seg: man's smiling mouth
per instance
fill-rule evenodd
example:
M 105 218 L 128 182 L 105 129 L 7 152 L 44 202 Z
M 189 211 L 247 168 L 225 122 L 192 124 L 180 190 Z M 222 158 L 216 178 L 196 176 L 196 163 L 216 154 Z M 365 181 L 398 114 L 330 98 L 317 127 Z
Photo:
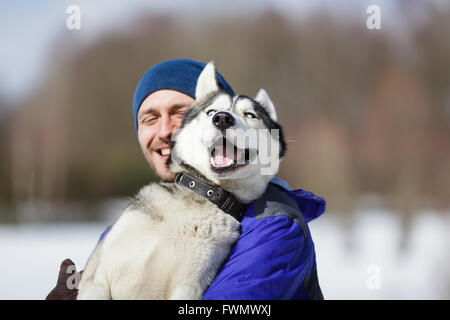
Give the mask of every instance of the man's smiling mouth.
M 157 149 L 156 151 L 159 155 L 163 156 L 167 156 L 171 155 L 171 148 L 167 147 L 165 147 L 163 148 Z

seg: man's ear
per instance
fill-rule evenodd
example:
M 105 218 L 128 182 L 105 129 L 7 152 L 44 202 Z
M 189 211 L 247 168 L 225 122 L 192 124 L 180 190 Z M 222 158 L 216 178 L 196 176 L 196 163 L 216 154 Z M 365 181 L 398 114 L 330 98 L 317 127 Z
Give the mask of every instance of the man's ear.
M 215 64 L 213 60 L 206 65 L 201 73 L 198 78 L 196 87 L 195 98 L 197 100 L 199 100 L 213 92 L 218 91 L 219 87 L 216 76 Z
M 257 94 L 254 100 L 258 102 L 268 113 L 271 119 L 275 121 L 277 121 L 277 116 L 275 108 L 269 96 L 265 90 L 264 89 L 260 89 Z

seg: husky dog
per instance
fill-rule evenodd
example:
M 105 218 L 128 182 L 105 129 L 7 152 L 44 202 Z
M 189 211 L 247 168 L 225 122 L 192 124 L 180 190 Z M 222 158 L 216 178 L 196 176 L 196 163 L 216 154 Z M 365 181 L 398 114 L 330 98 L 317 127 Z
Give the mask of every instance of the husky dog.
M 275 108 L 266 92 L 261 88 L 255 99 L 240 95 L 232 96 L 220 89 L 216 77 L 215 64 L 211 62 L 205 66 L 198 79 L 193 106 L 185 114 L 181 126 L 173 135 L 171 156 L 167 161 L 168 168 L 177 175 L 175 182 L 162 182 L 152 183 L 142 188 L 103 240 L 99 243 L 90 257 L 79 286 L 78 299 L 201 299 L 204 292 L 212 282 L 240 234 L 240 219 L 244 213 L 246 205 L 262 195 L 278 167 L 266 174 L 261 174 L 264 165 L 256 160 L 263 151 L 260 146 L 247 140 L 238 144 L 239 132 L 264 130 L 270 133 L 268 142 L 275 147 L 277 160 L 281 159 L 285 151 L 285 143 L 281 129 L 278 123 Z

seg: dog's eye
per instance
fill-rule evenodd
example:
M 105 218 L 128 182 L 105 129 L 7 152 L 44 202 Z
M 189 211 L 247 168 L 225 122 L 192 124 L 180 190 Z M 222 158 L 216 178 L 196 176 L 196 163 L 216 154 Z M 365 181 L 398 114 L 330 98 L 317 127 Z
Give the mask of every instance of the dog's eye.
M 247 118 L 252 119 L 256 119 L 256 115 L 252 114 L 254 113 L 249 112 L 245 112 L 244 114 Z
M 216 111 L 213 109 L 212 109 L 207 112 L 207 116 L 212 116 Z

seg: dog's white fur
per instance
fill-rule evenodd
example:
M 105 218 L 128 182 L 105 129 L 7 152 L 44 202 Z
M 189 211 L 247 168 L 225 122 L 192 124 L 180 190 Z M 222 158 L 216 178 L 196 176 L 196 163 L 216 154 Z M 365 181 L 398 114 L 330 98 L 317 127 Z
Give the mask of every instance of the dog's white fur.
M 78 299 L 201 299 L 203 293 L 212 281 L 218 269 L 228 254 L 232 245 L 239 237 L 239 222 L 229 215 L 225 214 L 210 202 L 205 202 L 200 209 L 195 194 L 189 200 L 184 194 L 170 193 L 154 183 L 143 188 L 140 193 L 144 200 L 152 203 L 152 211 L 163 213 L 163 218 L 139 210 L 127 209 L 119 219 L 103 241 L 97 247 L 90 258 L 79 287 Z
M 85 269 L 79 286 L 78 299 L 201 299 L 204 292 L 212 281 L 239 235 L 239 222 L 231 216 L 223 212 L 215 205 L 190 190 L 172 183 L 153 183 L 141 189 L 136 199 L 124 212 L 107 235 L 98 245 L 92 254 Z M 258 173 L 259 167 L 248 165 L 225 177 L 220 177 L 211 172 L 209 165 L 210 161 L 207 147 L 217 136 L 218 132 L 211 125 L 203 112 L 177 133 L 176 143 L 172 153 L 184 160 L 190 152 L 196 152 L 202 160 L 194 168 L 211 181 L 231 192 L 242 201 L 249 202 L 261 196 L 272 176 L 262 176 Z M 199 77 L 196 90 L 196 102 L 218 90 L 214 63 L 210 62 L 205 68 Z M 261 121 L 252 121 L 238 116 L 252 106 L 244 99 L 232 110 L 238 120 L 235 126 L 259 128 L 263 127 Z M 266 108 L 271 117 L 276 118 L 275 109 L 266 92 L 262 89 L 257 96 L 258 102 Z M 231 107 L 230 97 L 226 95 L 218 95 L 214 105 L 222 105 L 224 110 Z M 204 135 L 202 139 L 192 141 L 191 131 L 198 127 L 203 128 Z M 173 161 L 170 168 L 173 172 L 184 170 Z

